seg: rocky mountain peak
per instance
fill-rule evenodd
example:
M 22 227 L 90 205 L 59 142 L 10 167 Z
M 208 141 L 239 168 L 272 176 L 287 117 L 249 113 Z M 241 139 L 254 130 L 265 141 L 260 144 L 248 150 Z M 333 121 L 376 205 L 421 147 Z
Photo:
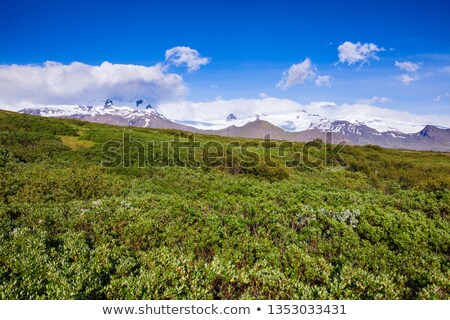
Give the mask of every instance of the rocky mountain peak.
M 112 100 L 110 99 L 106 99 L 104 105 L 105 109 L 106 107 L 110 107 L 114 105 Z
M 144 103 L 144 100 L 143 99 L 139 99 L 135 101 L 136 107 L 138 107 Z
M 433 139 L 438 138 L 450 138 L 450 129 L 446 128 L 442 128 L 431 125 L 427 125 L 417 134 L 423 137 Z

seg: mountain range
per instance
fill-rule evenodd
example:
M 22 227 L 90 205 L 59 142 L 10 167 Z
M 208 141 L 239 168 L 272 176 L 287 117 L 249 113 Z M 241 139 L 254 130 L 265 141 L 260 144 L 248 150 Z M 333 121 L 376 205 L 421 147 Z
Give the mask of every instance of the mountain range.
M 427 125 L 420 131 L 413 133 L 405 133 L 395 130 L 391 130 L 380 132 L 363 122 L 351 122 L 343 120 L 331 120 L 316 114 L 309 114 L 305 111 L 300 111 L 294 120 L 284 122 L 283 127 L 278 127 L 263 119 L 265 115 L 240 120 L 233 114 L 228 115 L 223 121 L 219 121 L 223 128 L 219 128 L 215 125 L 203 122 L 187 121 L 182 122 L 168 119 L 149 105 L 145 108 L 115 106 L 112 101 L 108 99 L 103 106 L 73 105 L 50 106 L 26 108 L 19 111 L 21 113 L 50 117 L 74 118 L 86 121 L 124 126 L 131 126 L 149 128 L 155 128 L 174 129 L 197 133 L 234 137 L 255 138 L 262 139 L 269 133 L 272 139 L 304 142 L 319 138 L 325 140 L 326 133 L 331 132 L 333 144 L 343 141 L 352 145 L 364 145 L 371 144 L 389 148 L 443 151 L 450 152 L 450 129 L 431 125 Z M 298 131 L 291 131 L 301 123 L 307 129 Z M 215 128 L 208 130 L 208 126 Z

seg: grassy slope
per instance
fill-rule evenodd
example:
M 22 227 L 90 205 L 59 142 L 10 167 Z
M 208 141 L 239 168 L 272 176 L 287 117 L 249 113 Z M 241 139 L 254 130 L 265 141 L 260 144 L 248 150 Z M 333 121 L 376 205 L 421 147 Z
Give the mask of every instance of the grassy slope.
M 358 299 L 450 299 L 450 271 L 449 256 L 450 234 L 450 156 L 441 153 L 389 150 L 376 147 L 346 147 L 340 152 L 348 167 L 322 165 L 315 168 L 269 168 L 247 169 L 235 161 L 232 168 L 183 168 L 179 164 L 168 167 L 123 168 L 107 169 L 101 167 L 101 145 L 108 140 L 120 140 L 124 132 L 130 132 L 133 140 L 148 141 L 171 140 L 174 131 L 116 127 L 87 123 L 75 120 L 47 119 L 0 111 L 0 294 L 3 299 L 90 299 L 128 298 L 133 299 L 237 299 L 241 298 Z M 223 143 L 249 140 L 197 135 L 201 142 L 213 140 Z M 325 157 L 323 147 L 313 153 L 318 160 Z M 298 143 L 288 151 L 300 150 L 303 144 Z M 132 153 L 132 163 L 136 163 L 137 155 Z

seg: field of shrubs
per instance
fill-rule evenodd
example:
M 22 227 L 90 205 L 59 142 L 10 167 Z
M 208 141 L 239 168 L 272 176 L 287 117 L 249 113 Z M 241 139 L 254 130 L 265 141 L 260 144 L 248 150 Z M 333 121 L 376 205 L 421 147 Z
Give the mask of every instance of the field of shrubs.
M 164 149 L 165 142 L 173 140 L 174 134 L 186 142 L 190 136 L 184 132 L 93 124 L 72 119 L 52 119 L 0 111 L 0 298 L 5 299 L 450 299 L 450 155 L 443 153 L 385 149 L 375 146 L 346 146 L 336 148 L 316 140 L 312 144 L 294 143 L 282 151 L 273 147 L 272 165 L 264 161 L 267 148 L 255 140 L 196 135 L 195 141 L 225 146 L 235 142 L 252 146 L 252 157 L 236 148 L 234 154 L 227 148 L 210 163 L 203 150 L 181 150 L 178 155 Z M 124 133 L 145 147 L 152 143 L 153 156 L 146 160 L 137 142 L 117 158 L 118 144 L 123 142 Z M 308 161 L 289 166 L 284 163 L 285 156 L 305 155 L 308 150 Z M 195 165 L 185 165 L 195 158 Z

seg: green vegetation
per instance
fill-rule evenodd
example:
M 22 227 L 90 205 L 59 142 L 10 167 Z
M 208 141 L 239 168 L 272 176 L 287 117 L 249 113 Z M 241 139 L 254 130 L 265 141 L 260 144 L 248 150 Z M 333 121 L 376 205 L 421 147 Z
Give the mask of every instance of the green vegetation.
M 164 164 L 163 149 L 155 147 L 155 156 L 143 168 L 138 167 L 140 153 L 133 149 L 128 155 L 130 167 L 102 168 L 102 144 L 112 140 L 122 141 L 124 131 L 135 141 L 172 141 L 175 131 L 122 127 L 87 123 L 76 120 L 49 119 L 0 111 L 0 294 L 2 299 L 450 299 L 450 154 L 383 149 L 375 146 L 354 147 L 345 146 L 339 153 L 348 166 L 339 166 L 336 161 L 319 162 L 317 166 L 299 165 L 293 168 L 284 168 L 282 155 L 273 149 L 276 166 L 261 165 L 251 168 L 244 166 L 245 154 L 232 158 L 228 152 L 215 166 L 182 167 L 185 152 L 170 166 L 157 166 Z M 333 155 L 332 146 L 321 146 L 310 151 L 314 160 L 325 160 Z M 252 140 L 197 135 L 196 139 L 203 143 L 213 139 L 224 145 L 232 141 L 247 142 Z M 287 154 L 301 151 L 305 144 L 297 143 L 287 149 Z M 254 147 L 259 156 L 264 153 L 264 147 Z M 196 158 L 204 156 L 197 151 Z

